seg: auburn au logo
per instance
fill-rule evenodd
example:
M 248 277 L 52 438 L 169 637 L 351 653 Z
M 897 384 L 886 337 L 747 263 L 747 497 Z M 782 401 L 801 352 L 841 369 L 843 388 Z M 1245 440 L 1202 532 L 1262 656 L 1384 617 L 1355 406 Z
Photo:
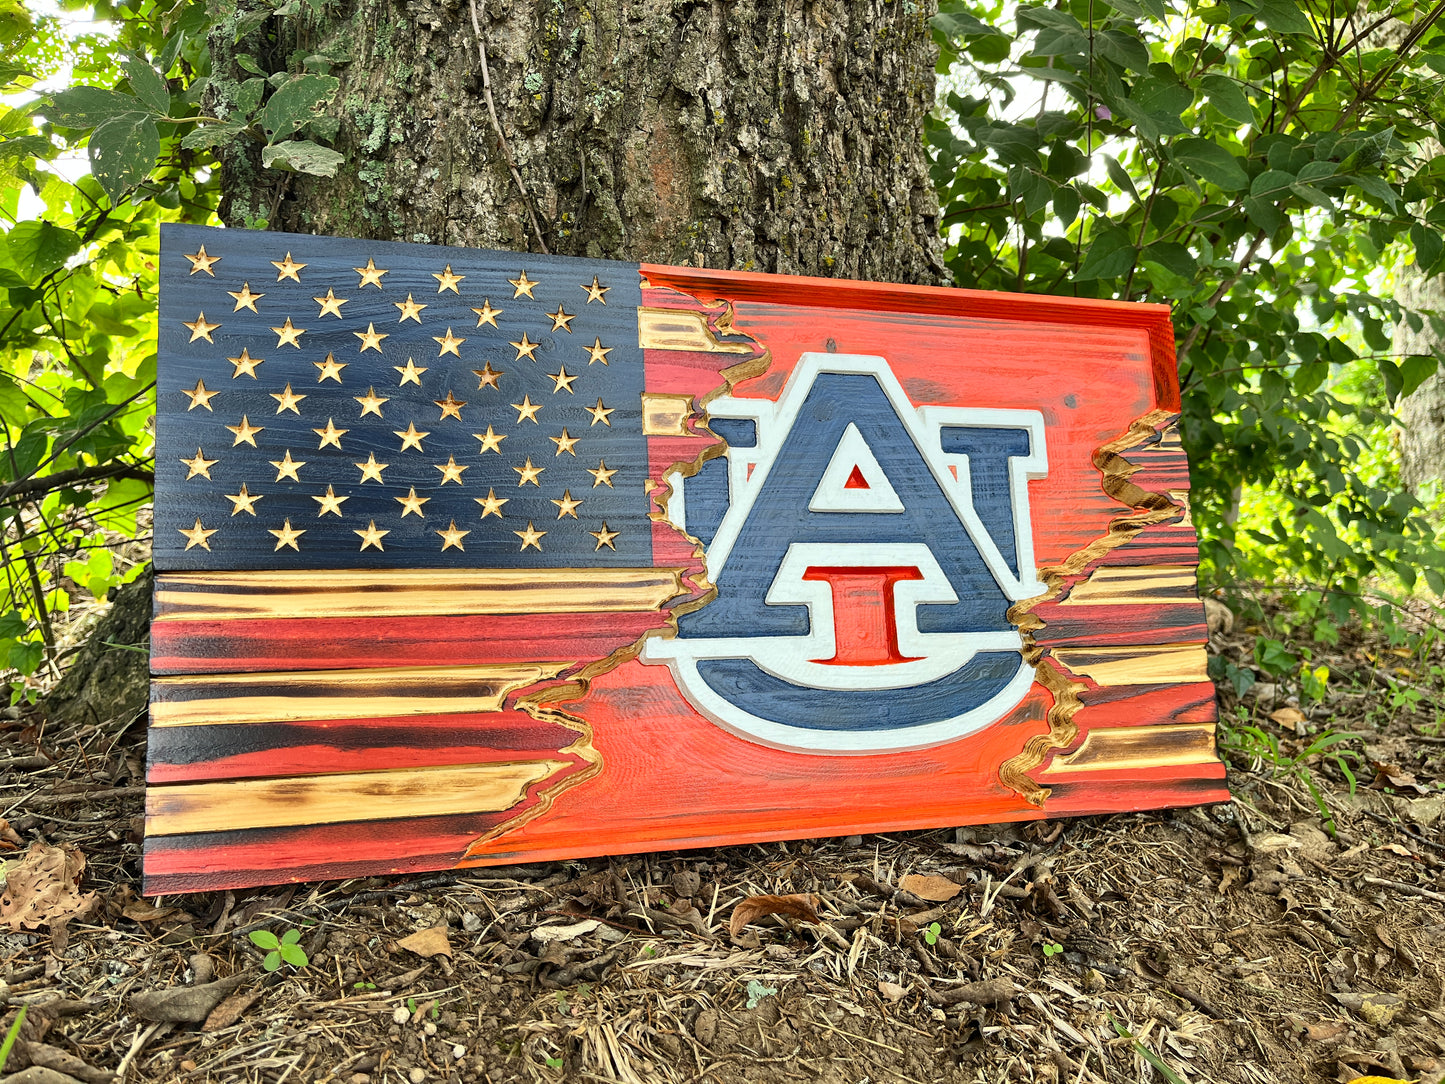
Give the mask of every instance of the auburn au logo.
M 963 737 L 988 726 L 1021 701 L 1034 679 L 1020 653 L 1021 635 L 1006 617 L 1011 603 L 1043 592 L 1034 567 L 1027 481 L 1047 475 L 1043 416 L 1037 411 L 912 405 L 883 357 L 804 353 L 777 401 L 728 397 L 710 405 L 710 428 L 729 443 L 727 453 L 687 480 L 673 474 L 669 519 L 705 543 L 707 568 L 719 594 L 712 603 L 679 618 L 676 637 L 647 641 L 642 661 L 670 665 L 679 688 L 700 713 L 742 737 L 770 746 L 820 754 L 861 754 L 931 746 Z

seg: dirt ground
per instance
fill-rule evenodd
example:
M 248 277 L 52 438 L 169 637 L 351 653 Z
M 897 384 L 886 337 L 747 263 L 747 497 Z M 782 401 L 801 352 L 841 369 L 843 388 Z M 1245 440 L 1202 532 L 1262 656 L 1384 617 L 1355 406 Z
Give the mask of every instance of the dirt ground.
M 79 890 L 95 897 L 87 915 L 29 930 L 0 923 L 3 1030 L 27 1009 L 4 1079 L 22 1084 L 97 1084 L 106 1080 L 271 1082 L 574 1081 L 686 1084 L 1004 1081 L 1322 1082 L 1372 1075 L 1439 1084 L 1445 1076 L 1445 750 L 1437 708 L 1443 683 L 1425 661 L 1356 641 L 1333 648 L 1330 700 L 1300 713 L 1258 686 L 1240 705 L 1226 688 L 1233 803 L 1200 809 L 512 867 L 404 880 L 372 879 L 145 900 L 138 896 L 144 748 L 144 717 L 99 723 L 20 713 L 1 721 L 0 780 L 13 863 L 36 843 L 77 848 L 86 862 Z M 729 936 L 734 905 L 755 894 L 814 894 L 819 924 L 774 915 Z M 309 963 L 268 973 L 250 932 L 297 933 Z M 1301 754 L 1328 728 L 1360 735 L 1342 744 L 1359 789 L 1327 758 Z M 1279 752 L 1241 751 L 1246 723 L 1275 739 Z M 1212 647 L 1241 661 L 1252 641 L 1244 631 Z

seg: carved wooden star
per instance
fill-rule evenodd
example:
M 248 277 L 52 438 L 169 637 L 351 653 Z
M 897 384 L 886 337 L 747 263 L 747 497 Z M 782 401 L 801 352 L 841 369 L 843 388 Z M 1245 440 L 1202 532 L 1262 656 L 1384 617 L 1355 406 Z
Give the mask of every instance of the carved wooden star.
M 466 465 L 457 465 L 453 456 L 449 456 L 447 464 L 434 464 L 434 468 L 442 472 L 442 478 L 438 484 L 443 485 L 450 481 L 462 484 L 462 472 L 470 467 Z
M 524 331 L 520 341 L 511 342 L 510 344 L 517 350 L 517 355 L 515 360 L 520 360 L 524 355 L 534 362 L 537 360 L 535 356 L 535 351 L 540 344 L 529 341 L 528 333 Z
M 597 544 L 594 550 L 600 550 L 604 545 L 615 551 L 614 541 L 618 536 L 618 532 L 608 530 L 608 525 L 604 522 L 600 531 L 587 532 L 597 540 Z
M 306 329 L 299 329 L 294 326 L 290 317 L 287 317 L 283 326 L 270 328 L 273 332 L 277 334 L 278 338 L 277 348 L 288 344 L 300 349 L 299 337 L 304 334 Z
M 447 290 L 459 295 L 458 285 L 466 276 L 454 274 L 448 264 L 442 273 L 432 273 L 432 277 L 438 280 L 439 284 L 437 292 L 438 294 Z
M 180 456 L 180 461 L 188 466 L 187 480 L 198 475 L 210 480 L 209 468 L 216 463 L 217 459 L 205 459 L 202 450 L 198 447 L 195 457 L 190 459 Z
M 433 336 L 433 340 L 439 344 L 438 358 L 450 352 L 454 356 L 460 357 L 458 347 L 467 339 L 453 336 L 451 327 L 448 327 L 446 335 L 441 337 Z
M 319 369 L 318 383 L 330 378 L 341 384 L 340 371 L 350 363 L 341 363 L 336 361 L 333 354 L 329 352 L 324 361 L 312 363 Z
M 255 434 L 263 431 L 265 427 L 254 427 L 249 424 L 247 416 L 243 415 L 240 426 L 226 426 L 235 436 L 233 447 L 244 442 L 256 448 Z
M 248 492 L 247 484 L 243 483 L 238 494 L 224 496 L 233 503 L 232 517 L 242 511 L 254 516 L 255 514 L 254 504 L 264 496 L 260 494 L 252 495 Z
M 288 381 L 283 393 L 269 393 L 271 397 L 277 400 L 278 404 L 276 411 L 277 415 L 289 409 L 294 414 L 300 415 L 296 405 L 308 395 L 293 393 L 290 383 Z
M 222 258 L 207 255 L 205 245 L 200 245 L 196 254 L 185 254 L 184 258 L 190 260 L 192 265 L 190 271 L 192 275 L 200 271 L 205 271 L 209 276 L 214 277 L 213 265 Z
M 329 445 L 341 450 L 340 437 L 350 431 L 346 429 L 336 429 L 333 418 L 328 418 L 327 426 L 323 429 L 312 429 L 321 438 L 318 450 Z
M 576 510 L 583 501 L 570 498 L 570 490 L 564 490 L 564 496 L 560 499 L 552 499 L 551 503 L 557 506 L 559 510 L 557 516 L 559 520 L 565 516 L 577 519 Z
M 600 338 L 595 338 L 593 346 L 588 348 L 589 356 L 589 365 L 599 361 L 605 365 L 609 364 L 606 355 L 611 352 L 613 348 L 605 348 L 601 346 Z
M 478 315 L 478 321 L 476 326 L 480 328 L 485 323 L 497 329 L 496 318 L 502 314 L 504 310 L 491 307 L 489 298 L 486 298 L 482 308 L 474 308 L 470 309 Z
M 570 437 L 565 426 L 560 436 L 552 437 L 547 438 L 556 443 L 557 449 L 555 454 L 559 456 L 565 452 L 575 457 L 576 453 L 574 449 L 579 439 Z
M 266 295 L 259 293 L 254 293 L 249 290 L 249 283 L 243 283 L 243 291 L 227 291 L 228 295 L 235 299 L 235 305 L 232 312 L 238 311 L 244 307 L 256 314 L 258 311 L 254 302 Z
M 418 497 L 414 487 L 409 487 L 409 492 L 407 496 L 394 498 L 403 506 L 402 518 L 405 519 L 407 515 L 414 514 L 425 519 L 425 514 L 422 508 L 423 504 L 428 502 L 431 498 L 427 497 Z
M 369 453 L 368 460 L 364 463 L 358 462 L 354 464 L 362 473 L 358 484 L 364 483 L 368 480 L 373 480 L 384 484 L 382 473 L 390 464 L 384 463 L 377 463 L 374 453 Z
M 268 533 L 272 534 L 278 539 L 273 552 L 279 551 L 283 547 L 288 546 L 294 550 L 300 552 L 296 541 L 307 531 L 303 529 L 298 530 L 292 529 L 288 517 L 284 522 L 282 529 L 268 529 Z
M 179 533 L 186 537 L 188 541 L 185 549 L 188 550 L 198 545 L 207 550 L 211 549 L 208 540 L 210 536 L 216 533 L 220 529 L 205 529 L 200 518 L 198 516 L 192 529 L 178 528 Z
M 518 425 L 525 419 L 537 424 L 536 414 L 541 408 L 542 404 L 532 404 L 528 395 L 524 395 L 524 400 L 520 403 L 510 404 L 519 414 L 517 421 Z
M 278 270 L 277 283 L 287 278 L 300 283 L 298 272 L 306 267 L 306 264 L 294 262 L 288 250 L 284 261 L 270 261 Z
M 389 333 L 379 333 L 375 331 L 373 322 L 369 322 L 367 332 L 353 332 L 353 334 L 361 340 L 360 352 L 364 352 L 368 349 L 373 349 L 378 352 L 382 352 L 381 347 L 381 342 L 384 338 L 389 337 Z
M 616 408 L 605 408 L 602 400 L 599 396 L 596 407 L 592 408 L 584 408 L 592 416 L 592 420 L 590 424 L 594 426 L 599 422 L 603 423 L 610 428 L 610 422 L 609 417 L 610 413 L 614 412 Z
M 466 405 L 465 401 L 459 401 L 454 398 L 453 392 L 449 388 L 446 400 L 433 401 L 442 411 L 440 420 L 444 420 L 448 417 L 454 417 L 461 420 L 461 408 Z
M 199 379 L 194 389 L 181 389 L 190 399 L 188 411 L 198 406 L 203 407 L 209 411 L 213 409 L 210 405 L 210 400 L 220 393 L 213 391 L 208 391 L 205 387 L 203 379 Z
M 490 515 L 495 515 L 499 518 L 503 518 L 501 510 L 502 506 L 508 503 L 508 499 L 500 499 L 495 497 L 494 488 L 489 488 L 489 492 L 486 498 L 472 498 L 482 506 L 480 518 L 485 518 Z
M 265 361 L 261 358 L 253 358 L 249 355 L 248 348 L 244 347 L 239 357 L 230 357 L 226 359 L 233 364 L 234 368 L 232 378 L 236 379 L 243 373 L 257 379 L 255 367 Z
M 401 452 L 413 447 L 419 451 L 424 451 L 421 440 L 430 435 L 430 431 L 420 431 L 415 428 L 414 422 L 409 422 L 408 429 L 404 431 L 393 431 L 395 435 L 402 439 Z
M 420 324 L 420 312 L 429 305 L 414 302 L 410 292 L 405 301 L 393 303 L 401 312 L 398 323 L 410 319 Z
M 282 461 L 269 461 L 273 467 L 277 468 L 277 475 L 275 481 L 279 482 L 285 478 L 289 478 L 295 482 L 300 480 L 297 472 L 299 468 L 305 465 L 306 461 L 294 461 L 288 448 Z
M 377 529 L 372 519 L 365 530 L 354 529 L 354 533 L 358 534 L 362 539 L 360 550 L 363 551 L 373 545 L 379 551 L 385 552 L 381 540 L 385 535 L 389 534 L 391 530 Z
M 383 417 L 380 406 L 389 401 L 389 397 L 380 397 L 375 394 L 374 387 L 369 387 L 367 395 L 362 397 L 352 397 L 362 406 L 361 418 L 369 414 L 373 414 L 379 418 Z
M 518 279 L 507 281 L 515 287 L 514 299 L 523 296 L 534 299 L 533 291 L 538 282 L 528 278 L 527 274 L 524 269 L 519 275 Z
M 339 318 L 343 318 L 341 306 L 348 303 L 349 299 L 335 297 L 333 289 L 329 288 L 325 297 L 316 297 L 312 299 L 320 305 L 320 311 L 317 318 L 323 317 L 329 313 Z
M 333 487 L 329 484 L 326 494 L 321 496 L 315 496 L 311 498 L 319 502 L 320 508 L 318 512 L 318 517 L 331 513 L 340 518 L 342 514 L 340 507 L 341 503 L 350 499 L 349 496 L 335 496 Z
M 547 374 L 550 378 L 554 380 L 554 395 L 562 390 L 566 390 L 571 394 L 576 394 L 570 385 L 578 379 L 577 376 L 568 374 L 564 366 L 559 366 L 559 373 Z
M 533 524 L 530 520 L 526 531 L 513 531 L 522 541 L 521 550 L 525 550 L 530 546 L 541 552 L 540 540 L 548 532 L 535 530 Z
M 467 465 L 457 465 L 457 457 L 448 454 L 447 463 L 433 463 L 434 467 L 442 473 L 442 480 L 437 482 L 438 486 L 444 486 L 450 481 L 454 481 L 461 487 L 461 472 L 472 468 Z
M 564 330 L 571 334 L 570 322 L 577 317 L 573 314 L 567 314 L 564 310 L 560 302 L 557 311 L 552 313 L 546 313 L 553 321 L 552 331 Z
M 617 468 L 606 468 L 604 460 L 599 460 L 599 467 L 595 469 L 587 468 L 588 473 L 593 475 L 594 479 L 593 489 L 604 484 L 611 488 L 613 484 L 611 478 L 618 472 Z
M 349 500 L 349 496 L 338 496 L 334 494 L 334 489 L 332 485 L 328 485 L 326 494 L 322 496 L 313 496 L 312 499 L 317 501 L 320 506 L 318 513 L 318 518 L 328 513 L 335 514 L 338 518 L 342 515 L 340 506 L 344 501 Z
M 410 382 L 420 387 L 421 383 L 419 378 L 422 373 L 428 371 L 426 367 L 417 367 L 413 359 L 409 358 L 406 367 L 392 366 L 400 375 L 399 386 L 404 385 Z
M 478 390 L 489 387 L 494 388 L 498 387 L 497 381 L 504 371 L 493 370 L 488 361 L 482 370 L 472 370 L 479 380 Z
M 528 456 L 523 467 L 513 467 L 512 469 L 520 475 L 518 487 L 529 484 L 540 488 L 538 479 L 540 475 L 547 468 L 534 467 Z
M 199 339 L 203 339 L 208 342 L 214 344 L 210 333 L 220 327 L 220 323 L 208 323 L 202 311 L 194 322 L 188 322 L 182 321 L 183 325 L 190 329 L 192 333 L 189 342 L 194 342 Z
M 588 295 L 586 304 L 596 301 L 606 305 L 604 294 L 612 287 L 602 286 L 598 278 L 595 274 L 591 284 L 581 284 L 580 288 L 586 291 Z
M 482 442 L 478 455 L 484 454 L 488 451 L 500 452 L 500 442 L 508 438 L 506 434 L 496 434 L 493 428 L 489 423 L 486 434 L 473 433 L 474 437 Z
M 457 529 L 454 519 L 447 530 L 437 530 L 436 533 L 443 538 L 442 552 L 452 547 L 465 551 L 461 540 L 472 531 Z
M 384 274 L 389 273 L 387 269 L 377 269 L 373 259 L 369 258 L 366 268 L 357 267 L 353 269 L 361 276 L 358 287 L 363 287 L 368 284 L 375 285 L 379 290 L 382 286 L 381 278 Z

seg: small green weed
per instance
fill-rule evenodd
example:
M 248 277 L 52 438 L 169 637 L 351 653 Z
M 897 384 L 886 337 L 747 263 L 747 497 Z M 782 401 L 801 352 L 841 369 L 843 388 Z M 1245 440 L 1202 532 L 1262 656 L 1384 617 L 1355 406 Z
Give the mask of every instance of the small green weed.
M 920 932 L 928 945 L 932 946 L 936 944 L 941 934 L 941 925 L 936 921 Z
M 283 962 L 299 969 L 307 967 L 310 959 L 299 944 L 301 932 L 295 929 L 287 930 L 279 940 L 272 932 L 264 930 L 252 931 L 249 935 L 251 942 L 266 952 L 262 965 L 266 971 L 273 972 L 279 969 Z
M 27 1006 L 22 1003 L 17 1012 L 16 1018 L 0 1046 L 0 1070 L 4 1069 L 19 1034 L 27 1013 Z
M 1226 751 L 1250 758 L 1257 768 L 1268 768 L 1272 776 L 1290 778 L 1304 786 L 1314 800 L 1325 827 L 1331 836 L 1336 835 L 1336 826 L 1310 762 L 1317 757 L 1332 762 L 1345 779 L 1352 797 L 1358 785 L 1352 762 L 1358 766 L 1361 754 L 1353 750 L 1340 748 L 1342 743 L 1358 739 L 1358 734 L 1325 730 L 1296 753 L 1286 753 L 1275 735 L 1248 721 L 1250 716 L 1246 708 L 1239 707 L 1234 725 L 1221 726 L 1220 747 Z
M 1110 1012 L 1109 1020 L 1120 1037 L 1131 1041 L 1134 1050 L 1159 1072 L 1168 1084 L 1190 1084 L 1186 1080 L 1166 1064 L 1162 1059 L 1147 1048 L 1125 1028 L 1118 1021 Z
M 747 1009 L 755 1009 L 759 1003 L 766 998 L 777 994 L 777 988 L 766 986 L 756 979 L 750 979 L 747 985 Z
M 1049 958 L 1063 953 L 1064 949 L 1063 945 L 1055 942 L 1048 942 L 1041 945 L 1044 957 Z

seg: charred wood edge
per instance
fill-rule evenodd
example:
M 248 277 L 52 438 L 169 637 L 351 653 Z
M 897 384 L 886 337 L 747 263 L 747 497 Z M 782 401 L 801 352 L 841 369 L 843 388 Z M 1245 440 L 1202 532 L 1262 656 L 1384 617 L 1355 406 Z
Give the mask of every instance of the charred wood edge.
M 968 984 L 944 991 L 937 991 L 921 980 L 917 983 L 928 1001 L 936 1007 L 948 1007 L 963 1003 L 984 1006 L 1010 1001 L 1023 991 L 1008 977 L 998 977 Z
M 0 488 L 0 502 L 26 499 L 76 485 L 119 478 L 129 478 L 154 483 L 154 470 L 131 464 L 118 464 L 112 463 L 88 467 L 79 467 L 42 476 L 32 476 L 12 482 Z
M 1445 843 L 1438 842 L 1425 836 L 1401 821 L 1396 820 L 1371 810 L 1363 810 L 1370 816 L 1381 823 L 1393 828 L 1419 843 L 1445 854 Z

